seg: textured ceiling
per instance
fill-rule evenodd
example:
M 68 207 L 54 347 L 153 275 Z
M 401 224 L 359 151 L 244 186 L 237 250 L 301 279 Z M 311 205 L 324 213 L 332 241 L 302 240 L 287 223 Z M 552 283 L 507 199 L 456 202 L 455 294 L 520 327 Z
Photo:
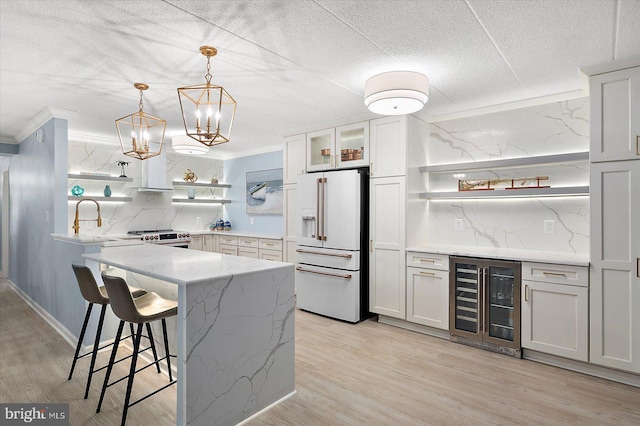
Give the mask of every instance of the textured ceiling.
M 279 144 L 284 134 L 369 113 L 363 103 L 364 82 L 370 76 L 384 71 L 406 69 L 427 73 L 431 82 L 431 97 L 426 107 L 417 115 L 425 119 L 477 107 L 579 90 L 583 87 L 578 67 L 640 56 L 640 0 L 457 0 L 385 1 L 381 0 L 203 1 L 99 1 L 3 0 L 0 4 L 0 141 L 10 144 L 39 112 L 48 107 L 70 111 L 69 132 L 75 139 L 102 139 L 107 143 L 117 143 L 114 120 L 137 111 L 138 93 L 131 84 L 143 81 L 151 86 L 144 96 L 146 111 L 167 119 L 169 136 L 183 131 L 176 87 L 203 83 L 207 60 L 199 54 L 198 47 L 207 44 L 219 49 L 212 61 L 213 82 L 222 85 L 237 100 L 238 106 L 231 143 L 214 148 L 223 157 Z

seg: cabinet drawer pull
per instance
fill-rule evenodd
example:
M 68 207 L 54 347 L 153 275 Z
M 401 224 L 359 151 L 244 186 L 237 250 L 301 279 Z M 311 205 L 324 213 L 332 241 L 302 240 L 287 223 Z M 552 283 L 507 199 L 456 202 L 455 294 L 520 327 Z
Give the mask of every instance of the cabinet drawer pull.
M 430 276 L 434 277 L 435 275 L 435 273 L 434 272 L 424 271 L 420 271 L 418 272 L 422 275 Z
M 561 273 L 553 272 L 543 271 L 543 274 L 546 276 L 554 276 L 566 278 L 567 277 L 565 273 Z
M 274 246 L 274 243 L 263 243 L 264 245 L 269 246 Z
M 349 279 L 353 278 L 351 274 L 335 274 L 323 272 L 304 269 L 301 267 L 296 267 L 296 270 L 302 272 L 315 274 L 322 275 L 339 278 Z
M 420 262 L 436 263 L 434 259 L 430 259 L 420 258 Z
M 352 258 L 352 254 L 346 254 L 326 253 L 320 252 L 301 249 L 297 249 L 296 252 L 310 254 L 327 256 L 340 257 L 349 259 Z

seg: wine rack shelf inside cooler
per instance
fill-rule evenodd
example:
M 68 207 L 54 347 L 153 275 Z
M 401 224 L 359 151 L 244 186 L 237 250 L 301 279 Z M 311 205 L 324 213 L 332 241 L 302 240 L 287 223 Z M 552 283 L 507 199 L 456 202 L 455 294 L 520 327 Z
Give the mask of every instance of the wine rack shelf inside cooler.
M 455 314 L 456 328 L 474 333 L 478 331 L 478 268 L 474 265 L 458 264 L 455 270 L 456 288 Z

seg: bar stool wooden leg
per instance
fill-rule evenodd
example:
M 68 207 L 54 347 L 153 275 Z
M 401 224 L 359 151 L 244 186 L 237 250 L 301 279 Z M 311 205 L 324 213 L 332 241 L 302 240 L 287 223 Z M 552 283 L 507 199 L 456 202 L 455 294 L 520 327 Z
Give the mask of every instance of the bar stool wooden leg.
M 78 341 L 69 375 L 67 380 L 71 380 L 75 367 L 82 344 L 88 323 L 91 314 L 93 303 L 89 303 L 81 331 Z
M 130 399 L 132 389 L 135 375 L 136 371 L 136 367 L 142 332 L 143 327 L 142 323 L 138 324 L 136 335 L 131 363 L 126 392 L 121 426 L 125 425 Z
M 171 368 L 170 357 L 168 339 L 167 332 L 166 321 L 164 318 L 161 320 L 163 333 L 165 352 L 169 377 L 169 381 L 171 382 L 173 381 L 172 376 L 172 372 Z
M 84 399 L 88 398 L 92 377 L 94 370 L 96 358 L 100 342 L 101 333 L 103 326 L 107 305 L 102 305 L 98 326 L 96 331 L 96 335 L 93 348 L 93 351 L 90 363 L 86 388 L 85 392 Z
M 122 333 L 124 326 L 125 321 L 121 320 L 116 334 L 115 340 L 105 376 L 98 405 L 96 410 L 96 414 L 100 412 L 101 406 L 103 401 L 107 386 L 114 363 L 119 343 Z

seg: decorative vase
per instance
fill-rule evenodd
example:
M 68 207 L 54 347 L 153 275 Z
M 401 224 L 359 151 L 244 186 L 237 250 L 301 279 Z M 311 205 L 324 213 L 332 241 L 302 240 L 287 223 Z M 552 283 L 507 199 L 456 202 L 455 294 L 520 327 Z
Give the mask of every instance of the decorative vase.
M 111 197 L 112 193 L 111 189 L 109 185 L 106 185 L 103 192 L 105 197 Z
M 189 199 L 194 199 L 195 197 L 195 189 L 193 188 L 188 188 L 187 190 L 187 194 Z
M 84 189 L 81 187 L 77 185 L 75 185 L 71 190 L 72 195 L 77 196 L 82 196 L 84 192 Z

